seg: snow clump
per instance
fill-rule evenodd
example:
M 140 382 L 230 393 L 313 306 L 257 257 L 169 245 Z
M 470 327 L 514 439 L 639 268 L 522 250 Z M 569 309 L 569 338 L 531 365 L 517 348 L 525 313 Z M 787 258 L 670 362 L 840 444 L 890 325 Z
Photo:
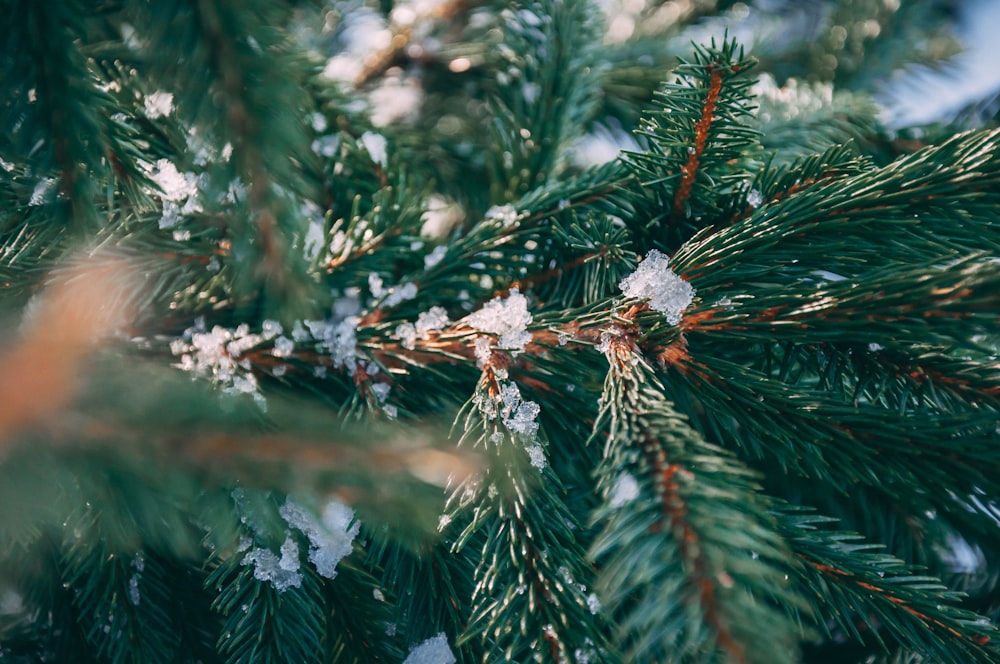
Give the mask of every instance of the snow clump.
M 467 316 L 465 322 L 470 326 L 483 332 L 498 335 L 499 339 L 496 347 L 500 349 L 521 352 L 532 339 L 531 333 L 527 331 L 527 327 L 532 321 L 532 316 L 527 308 L 527 298 L 516 288 L 512 288 L 508 298 L 504 299 L 498 296 L 487 303 L 479 310 Z
M 442 632 L 435 636 L 424 641 L 414 647 L 403 662 L 403 664 L 454 664 L 456 659 L 448 644 L 446 635 Z
M 349 507 L 336 501 L 330 501 L 323 510 L 322 523 L 302 506 L 289 499 L 278 511 L 288 525 L 301 531 L 310 541 L 309 559 L 315 566 L 319 574 L 330 579 L 336 578 L 336 565 L 353 550 L 353 541 L 360 531 L 360 523 L 354 519 L 354 511 Z
M 634 272 L 623 279 L 619 284 L 620 289 L 627 298 L 648 299 L 650 308 L 662 313 L 670 324 L 675 325 L 679 323 L 683 312 L 691 303 L 696 292 L 691 284 L 669 269 L 669 258 L 660 251 L 652 249 Z

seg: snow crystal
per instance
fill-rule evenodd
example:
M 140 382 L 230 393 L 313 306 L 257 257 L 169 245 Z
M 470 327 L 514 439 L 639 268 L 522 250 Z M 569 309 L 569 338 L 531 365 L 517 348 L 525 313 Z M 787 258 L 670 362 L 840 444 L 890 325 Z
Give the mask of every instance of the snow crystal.
M 877 352 L 883 350 L 884 346 L 876 342 L 868 343 L 868 350 L 871 352 Z
M 158 91 L 144 97 L 144 108 L 146 116 L 150 119 L 157 119 L 161 117 L 169 115 L 173 110 L 173 103 L 174 97 L 172 93 L 162 91 Z
M 333 157 L 340 146 L 340 141 L 339 136 L 333 134 L 329 134 L 318 137 L 312 141 L 310 148 L 317 155 L 325 157 Z
M 472 327 L 484 332 L 499 335 L 497 348 L 515 351 L 523 351 L 532 338 L 532 334 L 525 329 L 532 321 L 532 316 L 527 310 L 527 299 L 516 288 L 512 288 L 508 298 L 504 299 L 498 296 L 476 311 L 465 318 L 466 323 Z
M 755 208 L 759 207 L 763 203 L 763 198 L 762 194 L 759 190 L 753 189 L 748 193 L 747 198 L 747 203 L 750 207 Z
M 539 445 L 534 445 L 526 448 L 532 466 L 539 470 L 543 470 L 548 466 L 543 448 Z
M 371 389 L 379 403 L 385 402 L 391 389 L 391 385 L 387 383 L 374 383 L 371 385 Z
M 299 530 L 306 535 L 310 542 L 309 559 L 323 577 L 332 579 L 337 575 L 336 565 L 353 550 L 353 541 L 360 530 L 360 523 L 354 520 L 354 513 L 352 509 L 336 501 L 329 502 L 324 509 L 321 523 L 305 508 L 288 498 L 285 503 L 279 510 L 280 514 L 290 526 Z
M 157 161 L 151 173 L 150 177 L 162 191 L 162 199 L 172 201 L 179 201 L 198 195 L 198 178 L 193 172 L 179 172 L 174 164 L 169 160 L 164 158 Z
M 477 365 L 480 369 L 484 368 L 489 361 L 492 354 L 492 347 L 489 338 L 485 337 L 477 337 L 474 342 L 474 350 L 477 361 Z
M 132 561 L 131 566 L 135 571 L 129 580 L 128 594 L 129 600 L 134 606 L 140 605 L 141 597 L 139 587 L 139 583 L 141 575 L 145 567 L 144 561 L 142 557 L 137 557 Z
M 415 343 L 417 336 L 416 328 L 413 323 L 406 322 L 397 326 L 395 330 L 395 334 L 401 341 L 401 345 L 408 350 L 413 350 L 415 347 Z
M 281 549 L 281 558 L 267 548 L 255 548 L 247 553 L 241 561 L 241 566 L 254 565 L 254 578 L 261 581 L 270 582 L 280 593 L 291 587 L 300 587 L 303 579 L 299 566 L 299 552 L 297 544 L 289 533 Z
M 507 204 L 502 206 L 493 206 L 486 211 L 485 218 L 500 221 L 503 227 L 507 228 L 515 224 L 519 216 L 517 210 L 511 205 Z
M 617 336 L 605 330 L 601 332 L 599 344 L 594 349 L 601 353 L 606 354 L 610 350 L 612 338 L 613 339 Z
M 432 331 L 441 330 L 448 324 L 449 320 L 447 312 L 443 307 L 435 306 L 426 311 L 419 314 L 415 327 L 415 332 L 427 339 L 427 332 Z
M 274 342 L 272 353 L 273 357 L 289 357 L 294 351 L 295 342 L 287 337 L 283 336 L 279 336 Z
M 414 299 L 418 292 L 417 286 L 413 282 L 408 282 L 403 284 L 388 288 L 388 293 L 383 302 L 383 306 L 389 308 L 393 307 L 404 301 Z
M 690 304 L 696 292 L 693 287 L 669 268 L 669 258 L 658 250 L 652 249 L 634 272 L 623 279 L 619 284 L 619 288 L 627 298 L 649 299 L 649 307 L 663 313 L 668 322 L 675 325 L 680 322 L 682 313 Z
M 357 357 L 356 338 L 356 327 L 359 320 L 356 316 L 349 316 L 337 323 L 327 320 L 320 321 L 308 320 L 303 322 L 317 343 L 317 347 L 329 351 L 335 367 L 353 369 Z M 293 338 L 295 338 L 295 330 L 293 330 Z
M 293 341 L 302 342 L 309 340 L 310 336 L 309 332 L 304 328 L 301 321 L 294 321 L 293 328 L 291 333 Z
M 501 418 L 505 426 L 513 432 L 533 439 L 537 433 L 539 425 L 536 419 L 540 411 L 540 407 L 536 402 L 523 400 L 517 385 L 511 381 L 501 385 L 500 399 L 502 403 L 501 408 Z M 536 456 L 532 454 L 532 464 L 538 466 L 536 462 Z M 544 456 L 540 460 L 544 465 Z
M 249 333 L 249 325 L 243 324 L 232 330 L 215 325 L 211 331 L 205 331 L 202 324 L 197 324 L 185 331 L 182 338 L 171 341 L 170 350 L 176 356 L 180 356 L 180 361 L 176 366 L 193 373 L 211 378 L 223 386 L 223 393 L 243 393 L 252 394 L 256 401 L 262 402 L 263 398 L 257 390 L 257 382 L 255 376 L 249 372 L 249 365 L 239 359 L 243 353 L 261 343 L 263 339 L 262 335 Z
M 438 531 L 442 531 L 450 524 L 452 520 L 449 515 L 440 515 L 438 522 L 438 528 L 437 526 Z
M 623 472 L 617 479 L 609 499 L 609 505 L 613 508 L 619 508 L 639 497 L 639 486 L 635 477 L 629 473 Z
M 588 608 L 592 614 L 596 614 L 600 611 L 601 605 L 600 601 L 596 593 L 590 593 L 587 597 L 587 602 Z
M 433 249 L 431 253 L 424 257 L 424 265 L 426 270 L 429 270 L 439 264 L 443 259 L 447 253 L 449 247 L 442 245 Z
M 368 275 L 368 283 L 371 294 L 374 298 L 381 298 L 386 292 L 383 280 L 379 274 L 373 272 Z
M 456 659 L 448 643 L 446 635 L 442 632 L 437 635 L 422 642 L 413 648 L 403 662 L 403 664 L 454 664 Z
M 364 132 L 360 138 L 361 143 L 365 148 L 373 161 L 383 167 L 387 166 L 387 155 L 386 150 L 387 142 L 385 137 L 379 134 L 372 132 Z

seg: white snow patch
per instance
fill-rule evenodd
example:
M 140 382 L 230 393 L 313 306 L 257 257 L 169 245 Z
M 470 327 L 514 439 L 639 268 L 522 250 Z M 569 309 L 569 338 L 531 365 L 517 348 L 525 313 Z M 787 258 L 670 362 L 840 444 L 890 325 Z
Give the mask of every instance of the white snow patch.
M 349 507 L 336 501 L 330 501 L 325 507 L 320 522 L 313 514 L 291 499 L 287 499 L 285 503 L 279 510 L 280 514 L 290 526 L 303 532 L 310 541 L 309 559 L 315 566 L 318 573 L 327 578 L 333 579 L 337 575 L 336 565 L 353 550 L 353 541 L 360 531 L 360 523 L 354 520 L 354 511 Z
M 424 264 L 426 271 L 434 267 L 440 263 L 448 252 L 448 247 L 444 244 L 433 249 L 431 253 L 424 257 Z
M 449 320 L 447 312 L 443 307 L 437 306 L 433 306 L 427 311 L 419 314 L 415 327 L 415 332 L 421 335 L 426 339 L 428 337 L 427 332 L 441 330 L 448 324 Z
M 501 385 L 500 401 L 500 416 L 505 426 L 513 432 L 532 439 L 536 436 L 539 426 L 537 419 L 540 412 L 540 407 L 536 402 L 523 400 L 517 385 L 512 382 L 506 382 Z M 544 467 L 544 454 L 540 458 L 540 467 L 537 454 L 543 451 L 539 448 L 537 453 L 529 453 L 533 465 L 540 468 Z
M 623 472 L 617 479 L 615 485 L 612 490 L 609 500 L 610 507 L 615 508 L 619 508 L 636 499 L 639 495 L 639 486 L 635 477 L 629 473 Z
M 467 316 L 464 321 L 470 326 L 484 332 L 500 336 L 496 348 L 521 352 L 532 339 L 531 333 L 527 331 L 527 327 L 532 321 L 532 317 L 527 308 L 527 298 L 516 288 L 512 288 L 508 298 L 504 299 L 498 296 L 486 304 L 479 310 Z
M 507 204 L 502 206 L 493 206 L 487 210 L 484 218 L 500 221 L 502 226 L 506 228 L 513 226 L 517 221 L 519 217 L 517 210 L 511 205 Z
M 280 593 L 291 587 L 300 587 L 303 579 L 299 564 L 299 552 L 297 544 L 290 533 L 281 547 L 281 558 L 267 548 L 255 548 L 247 553 L 241 561 L 241 565 L 254 565 L 254 577 L 261 581 L 270 582 Z
M 163 91 L 158 91 L 144 97 L 144 108 L 146 116 L 150 119 L 157 119 L 169 115 L 173 110 L 174 94 Z
M 442 632 L 437 635 L 422 642 L 414 647 L 403 662 L 403 664 L 454 664 L 456 659 L 448 643 L 446 635 Z
M 461 205 L 449 198 L 434 194 L 427 198 L 426 209 L 421 218 L 423 222 L 420 232 L 421 237 L 432 239 L 442 239 L 448 236 L 453 229 L 465 220 L 465 212 Z
M 383 167 L 387 166 L 387 154 L 386 150 L 387 144 L 387 140 L 383 135 L 372 132 L 364 132 L 360 138 L 360 142 L 369 154 L 373 161 Z
M 369 94 L 369 100 L 372 110 L 370 117 L 373 126 L 382 127 L 398 122 L 411 123 L 415 120 L 423 100 L 423 90 L 416 78 L 403 80 L 399 77 L 390 77 L 383 80 L 381 84 Z
M 669 267 L 669 258 L 660 251 L 652 249 L 634 272 L 623 279 L 618 286 L 627 298 L 648 299 L 651 308 L 664 314 L 668 322 L 674 325 L 679 324 L 683 312 L 691 303 L 695 294 L 693 286 L 675 273 Z
M 596 614 L 600 611 L 601 607 L 601 603 L 596 593 L 590 593 L 587 597 L 587 602 L 588 608 L 592 614 Z
M 544 470 L 547 466 L 547 461 L 545 455 L 544 450 L 541 446 L 536 444 L 526 448 L 532 466 L 539 470 Z M 537 428 L 537 422 L 533 425 Z
M 403 347 L 409 350 L 413 350 L 415 347 L 415 343 L 417 336 L 416 328 L 413 323 L 406 322 L 398 325 L 395 330 L 395 334 L 400 340 Z

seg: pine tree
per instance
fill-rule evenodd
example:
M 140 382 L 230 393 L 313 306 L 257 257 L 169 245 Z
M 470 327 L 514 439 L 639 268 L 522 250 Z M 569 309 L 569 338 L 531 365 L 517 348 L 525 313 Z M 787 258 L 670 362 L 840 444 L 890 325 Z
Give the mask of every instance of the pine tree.
M 741 3 L 662 3 L 609 21 L 586 0 L 535 0 L 517 4 L 168 1 L 7 0 L 0 121 L 0 267 L 6 340 L 0 387 L 0 660 L 14 662 L 748 662 L 996 662 L 1000 367 L 1000 131 L 947 125 L 897 132 L 886 130 L 868 93 L 901 62 L 936 58 L 949 42 L 934 30 L 944 3 L 839 2 L 812 38 L 760 41 L 751 58 L 734 37 L 706 33 L 750 9 Z M 626 147 L 614 158 L 594 164 L 594 144 L 611 137 Z M 777 18 L 754 8 L 758 28 Z

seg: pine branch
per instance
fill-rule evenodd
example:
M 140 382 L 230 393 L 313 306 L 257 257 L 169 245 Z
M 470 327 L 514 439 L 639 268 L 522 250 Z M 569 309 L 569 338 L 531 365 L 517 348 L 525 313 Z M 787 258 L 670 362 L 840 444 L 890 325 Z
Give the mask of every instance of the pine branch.
M 74 589 L 73 602 L 88 643 L 102 659 L 112 662 L 173 662 L 179 651 L 180 629 L 177 616 L 169 611 L 175 599 L 164 569 L 156 558 L 137 553 L 131 555 L 122 551 L 110 550 L 92 531 L 103 517 L 84 507 L 72 524 L 77 539 L 69 542 L 64 552 L 63 567 L 64 582 Z
M 254 293 L 246 284 L 262 285 L 272 305 L 277 298 L 301 314 L 310 310 L 311 289 L 299 251 L 304 235 L 301 220 L 291 211 L 289 201 L 275 194 L 272 183 L 297 194 L 313 194 L 307 166 L 313 163 L 302 118 L 309 103 L 303 96 L 304 64 L 295 58 L 286 39 L 273 26 L 284 22 L 283 10 L 267 2 L 234 5 L 227 0 L 194 0 L 156 6 L 149 18 L 156 27 L 149 50 L 154 75 L 172 80 L 184 94 L 178 96 L 178 107 L 184 117 L 202 121 L 210 139 L 228 142 L 231 158 L 221 163 L 220 181 L 227 184 L 236 176 L 247 186 L 246 214 L 227 215 L 236 273 L 232 283 L 237 290 Z M 283 98 L 293 116 L 274 113 L 275 98 Z
M 817 600 L 823 621 L 818 625 L 834 625 L 857 641 L 875 644 L 884 649 L 897 644 L 941 662 L 994 662 L 997 656 L 994 648 L 986 646 L 996 637 L 996 628 L 985 618 L 954 605 L 961 595 L 948 590 L 938 579 L 923 575 L 920 570 L 890 555 L 875 552 L 880 546 L 866 543 L 856 534 L 828 530 L 823 526 L 832 520 L 800 509 L 780 507 L 774 512 L 783 535 L 795 552 L 799 563 L 794 569 L 802 590 Z
M 14 130 L 11 139 L 12 156 L 31 165 L 31 176 L 37 179 L 31 199 L 41 205 L 55 204 L 63 224 L 72 228 L 81 236 L 100 227 L 94 201 L 98 194 L 95 179 L 104 172 L 104 158 L 110 146 L 105 118 L 113 112 L 110 98 L 97 87 L 97 82 L 78 46 L 78 41 L 85 37 L 89 9 L 75 0 L 61 0 L 42 6 L 28 1 L 7 3 L 11 31 L 1 56 L 9 79 L 16 88 L 6 98 L 12 102 L 1 106 L 0 123 Z M 58 173 L 58 181 L 50 176 Z
M 503 36 L 497 47 L 497 88 L 490 98 L 493 119 L 490 124 L 492 172 L 491 199 L 494 203 L 503 203 L 555 178 L 562 171 L 569 144 L 582 132 L 594 109 L 598 92 L 600 64 L 594 58 L 593 43 L 596 39 L 595 7 L 583 0 L 560 2 L 543 0 L 518 4 L 501 12 Z
M 506 661 L 520 661 L 533 654 L 553 662 L 605 661 L 608 656 L 596 595 L 587 595 L 590 576 L 576 532 L 580 529 L 562 500 L 563 487 L 548 464 L 544 434 L 533 421 L 538 404 L 523 399 L 517 384 L 507 380 L 507 360 L 503 351 L 494 351 L 483 363 L 483 371 L 473 399 L 466 404 L 465 435 L 489 450 L 496 460 L 483 476 L 458 486 L 452 495 L 444 526 L 453 521 L 464 526 L 452 544 L 456 554 L 474 545 L 483 552 L 475 572 L 469 625 L 457 644 L 476 642 L 484 662 L 501 655 Z
M 794 644 L 799 638 L 793 623 L 762 599 L 772 597 L 786 607 L 799 605 L 799 600 L 779 579 L 778 567 L 787 555 L 756 494 L 751 473 L 722 450 L 706 443 L 662 396 L 654 375 L 636 349 L 633 333 L 622 327 L 604 343 L 609 365 L 602 415 L 609 428 L 605 459 L 598 474 L 605 501 L 594 517 L 605 526 L 592 545 L 591 555 L 600 567 L 599 587 L 603 601 L 618 619 L 616 637 L 629 659 L 681 658 L 687 661 L 763 662 L 783 658 L 794 662 Z M 663 596 L 679 597 L 677 604 L 663 605 Z
M 753 67 L 753 60 L 745 57 L 734 40 L 726 38 L 720 46 L 696 47 L 694 62 L 681 62 L 675 70 L 675 81 L 664 86 L 655 96 L 660 108 L 643 119 L 639 135 L 648 139 L 650 150 L 642 153 L 626 152 L 625 158 L 651 196 L 650 211 L 668 233 L 667 242 L 679 244 L 701 225 L 702 217 L 715 217 L 719 210 L 718 199 L 739 180 L 733 164 L 745 160 L 745 153 L 757 144 L 757 133 L 743 123 L 750 113 L 749 89 L 754 81 L 745 75 Z M 668 215 L 654 211 L 660 206 L 671 209 Z

